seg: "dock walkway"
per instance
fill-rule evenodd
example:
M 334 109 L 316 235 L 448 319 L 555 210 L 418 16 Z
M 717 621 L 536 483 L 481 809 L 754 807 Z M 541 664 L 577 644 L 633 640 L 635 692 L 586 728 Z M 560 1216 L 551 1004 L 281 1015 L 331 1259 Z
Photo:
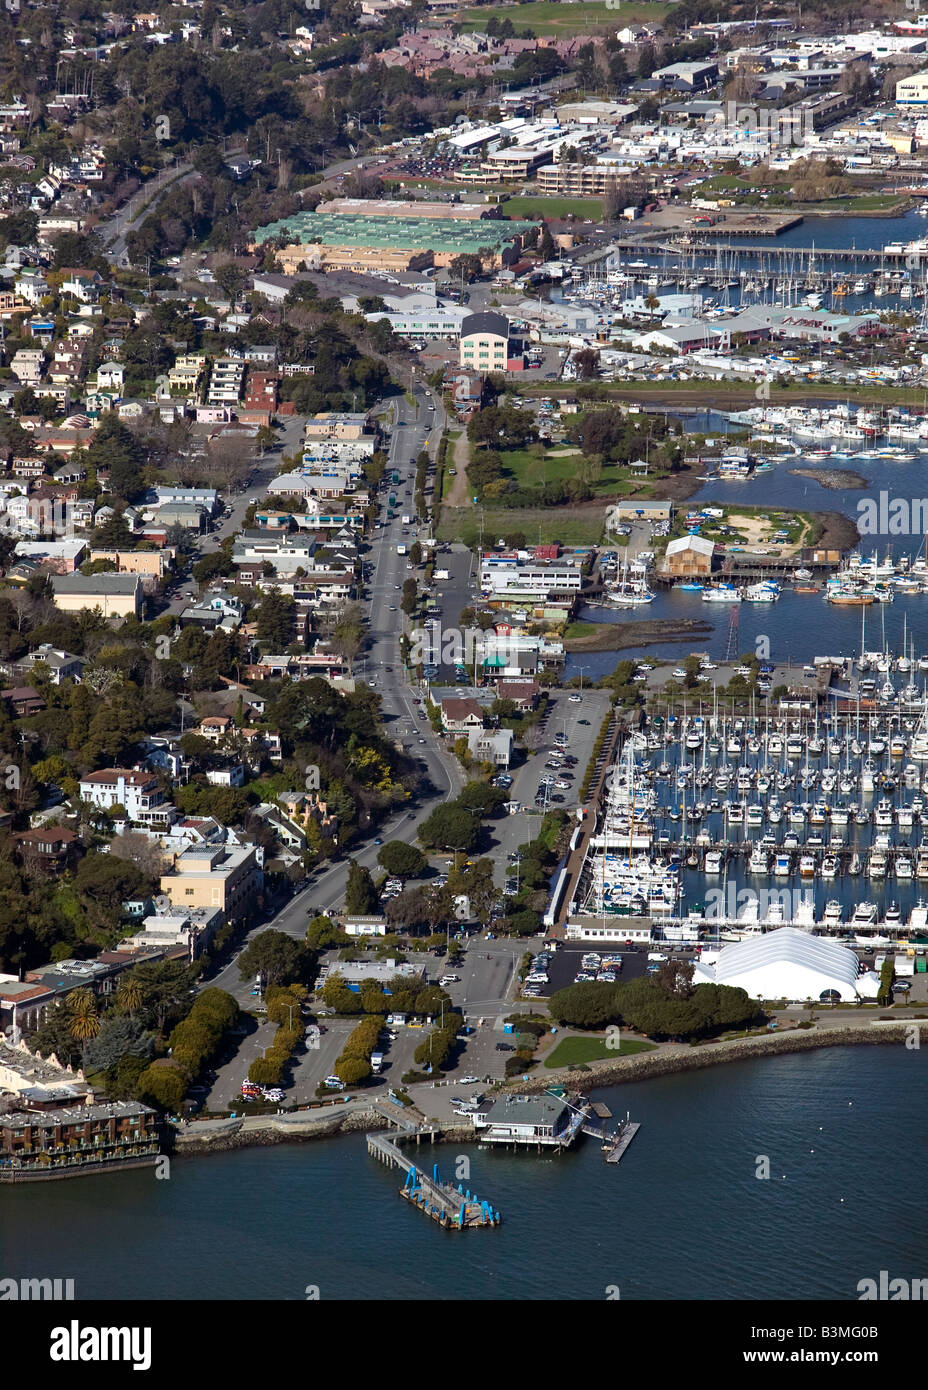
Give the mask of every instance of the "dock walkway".
M 456 1186 L 442 1180 L 437 1163 L 433 1163 L 431 1177 L 402 1151 L 401 1145 L 405 1140 L 415 1138 L 417 1146 L 426 1135 L 432 1144 L 440 1131 L 437 1127 L 409 1125 L 403 1132 L 389 1137 L 378 1133 L 367 1133 L 368 1153 L 391 1168 L 398 1167 L 406 1172 L 406 1181 L 399 1195 L 418 1207 L 444 1227 L 460 1229 L 476 1226 L 494 1226 L 500 1224 L 500 1213 L 461 1185 Z

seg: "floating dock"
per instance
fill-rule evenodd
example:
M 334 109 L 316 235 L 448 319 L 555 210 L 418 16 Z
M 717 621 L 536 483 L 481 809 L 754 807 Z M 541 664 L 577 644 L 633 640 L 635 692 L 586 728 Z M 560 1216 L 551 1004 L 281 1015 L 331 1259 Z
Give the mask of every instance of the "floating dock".
M 614 1141 L 606 1157 L 606 1162 L 611 1165 L 619 1162 L 640 1128 L 640 1122 L 629 1122 L 625 1122 L 615 1137 Z
M 640 1122 L 632 1122 L 628 1113 L 615 1132 L 608 1132 L 606 1128 L 606 1120 L 612 1118 L 611 1113 L 605 1105 L 597 1103 L 592 1106 L 592 1110 L 599 1118 L 599 1125 L 591 1120 L 586 1122 L 581 1129 L 583 1133 L 600 1141 L 602 1149 L 607 1150 L 606 1162 L 612 1164 L 619 1162 L 640 1128 Z
M 405 1184 L 398 1194 L 447 1229 L 465 1229 L 470 1227 L 497 1226 L 501 1223 L 501 1215 L 486 1200 L 482 1200 L 461 1184 L 457 1186 L 442 1180 L 438 1164 L 433 1162 L 431 1177 L 404 1155 L 399 1145 L 400 1140 L 415 1137 L 418 1142 L 426 1132 L 434 1143 L 435 1129 L 419 1130 L 414 1129 L 390 1138 L 370 1132 L 367 1136 L 368 1153 L 391 1167 L 398 1166 L 406 1172 Z

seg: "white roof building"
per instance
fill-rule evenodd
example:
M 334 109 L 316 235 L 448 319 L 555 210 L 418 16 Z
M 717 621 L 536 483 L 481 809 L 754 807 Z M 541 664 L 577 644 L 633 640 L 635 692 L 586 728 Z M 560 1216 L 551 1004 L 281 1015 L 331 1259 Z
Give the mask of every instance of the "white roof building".
M 834 991 L 843 1003 L 874 997 L 880 984 L 872 972 L 861 976 L 857 955 L 845 946 L 793 927 L 782 927 L 756 937 L 723 947 L 714 965 L 697 963 L 693 983 L 711 983 L 744 989 L 752 999 L 786 999 L 791 1002 L 818 1001 Z
M 710 557 L 714 555 L 715 543 L 707 538 L 689 534 L 669 541 L 665 552 L 668 557 L 672 555 L 689 551 L 693 551 Z

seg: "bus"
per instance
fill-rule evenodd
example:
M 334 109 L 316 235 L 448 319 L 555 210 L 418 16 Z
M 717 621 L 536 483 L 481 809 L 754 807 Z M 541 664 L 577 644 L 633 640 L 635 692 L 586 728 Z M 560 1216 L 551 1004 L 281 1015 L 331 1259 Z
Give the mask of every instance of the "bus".
M 391 493 L 388 498 L 388 506 L 391 508 L 395 508 L 397 499 L 395 494 Z
M 392 481 L 394 485 L 398 485 L 400 482 L 400 475 L 398 471 L 393 471 L 392 476 Z

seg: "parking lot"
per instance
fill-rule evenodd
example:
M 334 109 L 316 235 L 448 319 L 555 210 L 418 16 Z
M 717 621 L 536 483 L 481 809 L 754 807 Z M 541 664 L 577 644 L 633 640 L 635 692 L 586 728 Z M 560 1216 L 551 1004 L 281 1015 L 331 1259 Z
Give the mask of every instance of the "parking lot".
M 581 960 L 589 952 L 594 952 L 602 956 L 620 956 L 622 961 L 621 969 L 616 972 L 618 982 L 625 982 L 645 974 L 648 965 L 647 952 L 644 948 L 623 946 L 611 943 L 596 945 L 571 943 L 570 945 L 561 945 L 551 956 L 547 967 L 548 983 L 539 985 L 541 999 L 546 999 L 559 990 L 574 984 L 576 975 L 581 972 Z

